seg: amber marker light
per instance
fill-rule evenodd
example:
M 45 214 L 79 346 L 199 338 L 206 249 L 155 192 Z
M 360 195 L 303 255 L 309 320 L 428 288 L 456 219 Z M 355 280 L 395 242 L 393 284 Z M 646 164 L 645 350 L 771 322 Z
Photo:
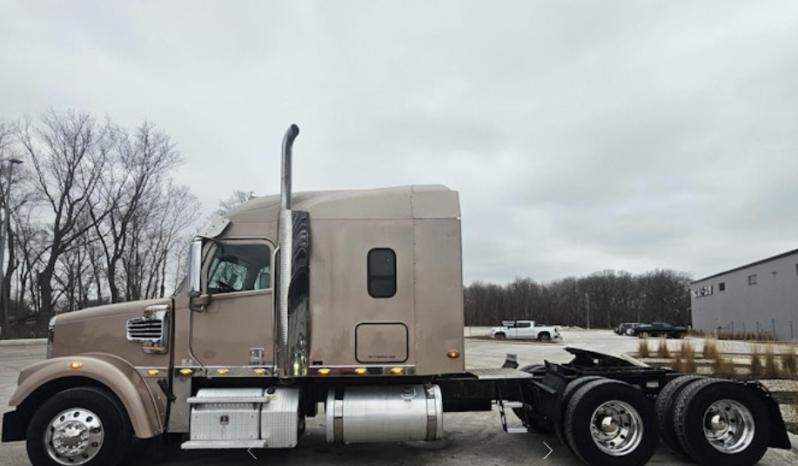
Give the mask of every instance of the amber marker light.
M 216 370 L 219 375 L 224 375 L 228 374 L 229 370 L 225 368 L 220 368 Z
M 80 361 L 73 361 L 69 363 L 68 367 L 71 369 L 76 370 L 81 368 L 82 366 L 83 368 L 83 363 Z
M 149 369 L 147 372 L 149 376 L 155 376 L 159 374 L 159 370 L 155 369 Z
M 190 375 L 193 373 L 192 369 L 184 368 L 179 371 L 181 375 L 188 376 L 186 375 Z
M 330 374 L 331 370 L 327 368 L 322 368 L 317 370 L 320 375 L 326 375 Z
M 265 369 L 261 368 L 257 368 L 253 370 L 256 375 L 263 375 L 266 373 Z
M 366 368 L 360 367 L 356 369 L 355 368 L 355 373 L 359 375 L 362 375 L 366 374 L 367 371 Z
M 460 355 L 459 351 L 453 350 L 451 350 L 446 353 L 449 358 L 454 359 L 458 358 Z
M 392 368 L 390 372 L 395 375 L 400 375 L 403 373 L 403 369 L 400 367 L 394 367 L 396 368 Z

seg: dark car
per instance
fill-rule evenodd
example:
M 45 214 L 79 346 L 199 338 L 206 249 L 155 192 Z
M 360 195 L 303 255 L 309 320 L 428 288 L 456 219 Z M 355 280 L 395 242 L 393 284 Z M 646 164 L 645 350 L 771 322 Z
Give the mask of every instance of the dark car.
M 633 329 L 641 325 L 641 323 L 624 322 L 619 324 L 614 330 L 615 333 L 619 335 L 634 335 Z
M 687 328 L 682 326 L 674 326 L 668 323 L 660 322 L 655 322 L 651 324 L 643 324 L 638 326 L 633 329 L 633 334 L 639 336 L 646 335 L 654 337 L 664 336 L 668 338 L 683 338 L 687 333 Z

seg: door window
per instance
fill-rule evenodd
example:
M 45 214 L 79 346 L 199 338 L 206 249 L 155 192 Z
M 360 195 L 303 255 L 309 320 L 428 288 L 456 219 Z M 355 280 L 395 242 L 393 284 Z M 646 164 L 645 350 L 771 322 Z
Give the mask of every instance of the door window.
M 254 290 L 267 289 L 271 288 L 271 277 L 270 270 L 271 252 L 269 246 L 264 244 L 238 244 L 218 242 L 208 271 L 207 281 L 209 294 L 215 294 Z

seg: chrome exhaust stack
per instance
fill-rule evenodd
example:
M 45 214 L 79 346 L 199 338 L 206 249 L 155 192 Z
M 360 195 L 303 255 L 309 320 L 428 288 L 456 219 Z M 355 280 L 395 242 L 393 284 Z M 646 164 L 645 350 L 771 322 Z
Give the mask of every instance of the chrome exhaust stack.
M 292 167 L 292 146 L 299 133 L 298 125 L 292 124 L 285 133 L 282 144 L 281 195 L 280 211 L 278 225 L 278 255 L 279 259 L 278 270 L 279 283 L 275 297 L 275 309 L 278 315 L 275 339 L 277 353 L 274 362 L 278 377 L 285 377 L 289 375 L 290 369 L 288 350 L 289 304 L 288 300 L 291 283 L 293 264 L 293 213 L 291 209 Z
M 286 211 L 291 209 L 292 166 L 292 149 L 294 141 L 299 134 L 299 129 L 297 125 L 292 124 L 285 133 L 282 144 L 282 157 L 281 180 L 281 212 Z

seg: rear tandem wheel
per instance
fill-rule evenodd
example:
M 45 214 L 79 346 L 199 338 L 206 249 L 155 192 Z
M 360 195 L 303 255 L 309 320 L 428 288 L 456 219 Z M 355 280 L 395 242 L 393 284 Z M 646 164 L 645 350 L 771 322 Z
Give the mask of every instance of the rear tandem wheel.
M 606 379 L 592 381 L 580 387 L 571 398 L 565 412 L 564 432 L 571 450 L 587 465 L 639 466 L 646 464 L 652 457 L 658 442 L 658 429 L 656 413 L 652 404 L 638 388 L 623 382 Z

